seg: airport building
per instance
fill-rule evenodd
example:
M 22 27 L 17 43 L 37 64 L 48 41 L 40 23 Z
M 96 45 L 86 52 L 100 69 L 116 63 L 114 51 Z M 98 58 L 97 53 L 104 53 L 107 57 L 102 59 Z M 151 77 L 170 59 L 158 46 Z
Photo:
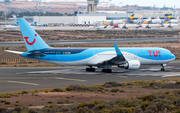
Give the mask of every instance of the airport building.
M 38 16 L 28 17 L 24 17 L 25 19 L 33 22 L 37 22 L 37 23 L 42 25 L 44 24 L 48 25 L 49 24 L 53 24 L 57 23 L 62 24 L 60 23 L 67 24 L 94 24 L 92 23 L 98 19 L 101 20 L 106 20 L 106 14 L 81 14 L 82 15 L 72 16 Z

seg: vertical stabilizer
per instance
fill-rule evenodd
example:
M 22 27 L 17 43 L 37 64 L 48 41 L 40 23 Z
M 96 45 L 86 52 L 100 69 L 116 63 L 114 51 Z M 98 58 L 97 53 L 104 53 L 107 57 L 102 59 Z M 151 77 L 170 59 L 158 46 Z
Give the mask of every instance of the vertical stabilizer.
M 17 19 L 19 24 L 22 35 L 26 45 L 28 51 L 31 51 L 45 49 L 50 48 L 42 39 L 36 32 L 28 23 L 25 19 L 21 18 L 19 18 Z

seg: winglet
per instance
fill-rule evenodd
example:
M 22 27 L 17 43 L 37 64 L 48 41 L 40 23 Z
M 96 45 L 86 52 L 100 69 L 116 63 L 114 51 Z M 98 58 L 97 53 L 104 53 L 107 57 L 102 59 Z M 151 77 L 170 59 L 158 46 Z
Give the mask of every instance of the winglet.
M 121 52 L 116 44 L 114 44 L 114 45 L 116 52 L 117 56 L 123 56 Z

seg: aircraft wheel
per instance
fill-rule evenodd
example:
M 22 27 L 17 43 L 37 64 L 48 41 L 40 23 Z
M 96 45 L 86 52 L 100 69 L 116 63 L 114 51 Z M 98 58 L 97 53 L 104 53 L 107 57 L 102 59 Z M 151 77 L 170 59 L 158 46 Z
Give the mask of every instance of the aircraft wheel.
M 105 72 L 106 69 L 102 69 L 102 72 Z
M 86 68 L 86 71 L 89 72 L 95 72 L 95 68 Z
M 111 69 L 107 69 L 107 73 L 112 73 L 112 70 Z
M 161 68 L 161 71 L 165 71 L 165 69 L 163 68 Z

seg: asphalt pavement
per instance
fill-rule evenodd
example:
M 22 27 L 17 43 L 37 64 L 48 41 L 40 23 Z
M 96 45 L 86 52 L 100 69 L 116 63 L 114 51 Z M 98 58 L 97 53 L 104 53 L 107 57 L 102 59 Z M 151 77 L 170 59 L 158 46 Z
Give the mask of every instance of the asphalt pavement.
M 128 81 L 145 80 L 159 80 L 169 78 L 179 78 L 180 76 L 180 60 L 176 60 L 166 65 L 167 66 L 165 72 L 160 72 L 161 66 L 154 65 L 146 66 L 142 66 L 140 70 L 126 70 L 122 68 L 112 67 L 113 72 L 111 73 L 105 73 L 101 72 L 101 69 L 97 69 L 96 72 L 86 72 L 85 69 L 87 67 L 0 67 L 0 93 L 18 91 L 27 90 L 31 90 L 49 88 L 66 87 L 73 84 L 77 84 L 81 85 L 90 86 L 97 84 L 103 84 L 106 82 L 111 81 L 124 82 Z

